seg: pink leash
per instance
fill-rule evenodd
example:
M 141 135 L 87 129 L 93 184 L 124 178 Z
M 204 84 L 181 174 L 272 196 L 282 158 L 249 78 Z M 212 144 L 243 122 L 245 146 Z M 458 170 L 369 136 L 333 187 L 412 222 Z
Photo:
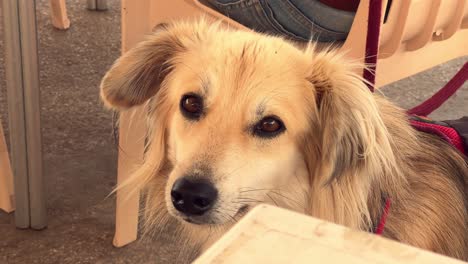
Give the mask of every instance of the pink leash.
M 375 234 L 380 235 L 383 233 L 388 215 L 389 213 L 391 202 L 392 201 L 388 198 L 387 198 L 385 203 L 384 210 L 381 216 L 381 218 L 376 230 L 375 229 Z
M 368 83 L 366 84 L 371 92 L 374 92 L 375 80 L 375 76 L 377 64 L 377 58 L 379 46 L 379 41 L 381 24 L 382 4 L 382 0 L 370 0 L 369 5 L 368 18 L 367 31 L 365 53 L 365 63 L 366 67 L 364 68 L 363 77 Z M 380 235 L 383 233 L 388 215 L 390 210 L 391 200 L 386 197 L 384 209 L 381 215 L 380 220 L 374 233 Z
M 382 4 L 382 0 L 370 0 L 369 5 L 367 31 L 365 53 L 365 66 L 363 74 L 364 79 L 368 81 L 367 85 L 371 92 L 374 92 L 375 78 L 376 69 L 377 65 L 377 58 L 379 46 L 379 41 L 381 24 Z
M 363 78 L 368 82 L 367 86 L 371 92 L 374 92 L 378 52 L 381 23 L 382 7 L 382 0 L 370 0 L 369 7 L 367 30 L 365 54 L 365 64 L 366 66 L 363 73 Z M 419 105 L 407 111 L 410 116 L 411 115 L 427 116 L 439 107 L 463 85 L 468 78 L 468 63 L 466 63 L 459 71 L 446 85 L 430 98 Z M 386 198 L 385 205 L 378 225 L 375 234 L 381 235 L 384 230 L 386 222 L 390 209 L 391 202 L 390 198 Z
M 441 89 L 430 98 L 425 101 L 419 105 L 409 110 L 408 109 L 408 114 L 413 115 L 426 116 L 430 114 L 435 110 L 439 108 L 449 98 L 468 80 L 468 62 L 463 65 L 463 66 L 449 82 Z

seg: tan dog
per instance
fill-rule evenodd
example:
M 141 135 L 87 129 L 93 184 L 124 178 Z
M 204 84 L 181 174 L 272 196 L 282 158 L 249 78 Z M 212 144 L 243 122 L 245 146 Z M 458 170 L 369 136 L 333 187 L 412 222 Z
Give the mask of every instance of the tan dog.
M 456 150 L 438 138 L 412 129 L 404 112 L 379 95 L 370 93 L 350 62 L 333 52 L 317 52 L 312 45 L 305 49 L 298 48 L 281 38 L 228 29 L 201 21 L 195 24 L 179 23 L 159 27 L 154 34 L 118 59 L 103 79 L 101 86 L 101 96 L 108 107 L 121 110 L 144 104 L 148 111 L 148 143 L 144 164 L 126 184 L 138 189 L 145 188 L 148 192 L 146 207 L 147 226 L 158 226 L 172 215 L 184 223 L 185 232 L 193 234 L 193 238 L 204 242 L 206 233 L 213 241 L 250 208 L 261 202 L 270 203 L 360 230 L 372 231 L 380 219 L 385 199 L 391 198 L 392 204 L 383 236 L 461 259 L 468 259 L 467 163 Z

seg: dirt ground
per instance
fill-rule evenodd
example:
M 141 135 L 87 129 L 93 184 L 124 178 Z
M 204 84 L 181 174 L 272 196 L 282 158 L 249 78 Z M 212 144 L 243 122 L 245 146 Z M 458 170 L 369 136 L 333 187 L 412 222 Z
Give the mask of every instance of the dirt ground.
M 171 229 L 154 239 L 144 239 L 120 249 L 112 247 L 114 224 L 114 197 L 106 198 L 116 183 L 116 149 L 112 136 L 112 114 L 104 110 L 98 98 L 98 85 L 105 71 L 120 54 L 120 1 L 115 0 L 109 1 L 109 11 L 95 12 L 86 10 L 85 1 L 72 0 L 67 2 L 71 28 L 65 31 L 56 30 L 51 25 L 47 0 L 37 0 L 37 14 L 39 38 L 40 76 L 41 87 L 43 148 L 49 225 L 44 231 L 19 230 L 14 227 L 14 214 L 0 213 L 0 263 L 174 263 L 181 246 Z M 411 107 L 426 98 L 448 81 L 468 58 L 461 58 L 381 89 L 386 95 L 405 108 Z M 468 114 L 468 84 L 431 117 L 438 119 L 454 119 Z M 0 33 L 0 115 L 8 138 L 6 94 L 3 59 L 3 28 Z

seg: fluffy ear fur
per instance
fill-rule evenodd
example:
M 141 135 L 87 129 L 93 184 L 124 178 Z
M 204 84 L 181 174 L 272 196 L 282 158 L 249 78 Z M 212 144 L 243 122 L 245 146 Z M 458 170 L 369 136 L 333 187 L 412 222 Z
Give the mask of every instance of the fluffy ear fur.
M 392 139 L 384 122 L 374 94 L 369 91 L 362 78 L 357 74 L 352 64 L 341 59 L 339 54 L 320 53 L 314 58 L 313 68 L 310 74 L 309 80 L 315 88 L 317 96 L 318 119 L 317 128 L 320 141 L 321 163 L 324 164 L 322 174 L 326 177 L 328 182 L 335 180 L 346 172 L 356 173 L 369 169 L 368 173 L 379 173 L 379 171 L 392 171 L 397 168 L 393 154 Z M 383 168 L 369 168 L 369 164 L 380 164 Z
M 355 67 L 335 53 L 322 52 L 311 54 L 312 67 L 308 78 L 316 92 L 316 104 L 315 115 L 312 119 L 312 135 L 307 135 L 305 154 L 310 172 L 312 189 L 311 214 L 332 221 L 356 228 L 367 229 L 372 225 L 370 213 L 367 205 L 371 183 L 376 179 L 383 179 L 385 174 L 394 172 L 393 178 L 399 175 L 392 146 L 392 139 L 382 119 L 381 113 L 374 96 L 368 89 L 360 76 L 356 74 Z
M 146 40 L 140 43 L 135 47 L 130 50 L 117 60 L 106 74 L 103 79 L 100 86 L 102 99 L 107 106 L 114 109 L 123 109 L 142 104 L 157 93 L 164 79 L 170 71 L 173 58 L 179 53 L 184 51 L 184 46 L 179 36 L 171 28 L 164 23 L 154 28 L 152 35 L 148 36 Z

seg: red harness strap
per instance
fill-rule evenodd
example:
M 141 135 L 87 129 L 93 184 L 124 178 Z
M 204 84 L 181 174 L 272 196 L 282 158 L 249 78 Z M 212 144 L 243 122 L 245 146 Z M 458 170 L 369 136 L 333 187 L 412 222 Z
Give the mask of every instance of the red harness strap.
M 463 154 L 467 154 L 464 147 L 464 143 L 462 138 L 458 132 L 447 124 L 442 122 L 436 122 L 423 117 L 413 115 L 410 118 L 410 123 L 416 130 L 436 135 L 443 139 L 448 143 L 454 147 Z
M 387 198 L 385 202 L 385 204 L 380 220 L 374 233 L 378 235 L 380 235 L 383 233 L 387 218 L 389 213 L 391 202 L 390 198 Z

